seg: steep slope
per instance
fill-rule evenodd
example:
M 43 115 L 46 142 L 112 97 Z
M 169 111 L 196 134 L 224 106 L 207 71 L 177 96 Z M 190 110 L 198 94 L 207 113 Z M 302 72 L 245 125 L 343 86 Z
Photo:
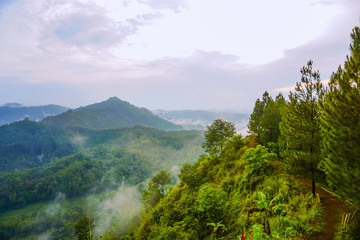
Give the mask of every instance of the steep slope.
M 153 204 L 148 206 L 142 217 L 140 226 L 128 235 L 134 237 L 130 239 L 240 239 L 242 234 L 247 239 L 303 239 L 303 235 L 310 235 L 321 231 L 322 217 L 321 205 L 312 197 L 311 193 L 301 182 L 295 181 L 292 176 L 277 170 L 276 165 L 278 160 L 276 154 L 270 153 L 268 149 L 260 145 L 254 147 L 253 138 L 248 138 L 243 140 L 236 136 L 225 143 L 220 153 L 215 155 L 202 155 L 196 163 L 184 165 L 179 174 L 180 184 L 174 187 L 162 198 Z
M 79 108 L 74 110 L 70 110 L 57 116 L 46 117 L 42 122 L 47 125 L 63 127 L 68 126 L 75 126 L 93 129 L 110 129 L 126 127 L 138 125 L 155 128 L 162 130 L 180 130 L 183 128 L 154 115 L 148 110 L 144 108 L 139 108 L 127 102 L 121 100 L 116 97 L 112 97 L 105 101 Z
M 11 123 L 17 121 L 22 120 L 27 117 L 31 120 L 38 121 L 48 116 L 57 115 L 64 112 L 68 110 L 69 108 L 57 105 L 52 104 L 43 106 L 31 106 L 27 107 L 17 103 L 9 103 L 0 107 L 0 125 Z

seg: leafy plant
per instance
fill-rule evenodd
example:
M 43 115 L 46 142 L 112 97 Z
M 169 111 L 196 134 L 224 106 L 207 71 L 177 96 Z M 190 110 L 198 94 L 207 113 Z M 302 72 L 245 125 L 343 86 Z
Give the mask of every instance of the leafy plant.
M 286 215 L 288 209 L 288 205 L 284 204 L 283 205 L 284 199 L 284 198 L 282 194 L 278 194 L 273 198 L 271 199 L 261 192 L 257 192 L 258 197 L 258 201 L 256 205 L 256 207 L 250 209 L 249 208 L 247 221 L 249 225 L 249 219 L 251 214 L 255 212 L 260 212 L 260 213 L 264 212 L 263 220 L 263 224 L 265 231 L 266 235 L 271 235 L 271 233 L 269 221 L 269 217 L 273 215 Z
M 213 239 L 214 240 L 221 240 L 225 238 L 223 237 L 217 237 L 218 230 L 222 231 L 222 232 L 226 231 L 226 227 L 223 223 L 222 225 L 222 221 L 215 223 L 207 223 L 208 226 L 212 226 L 213 228 L 212 234 L 211 235 Z

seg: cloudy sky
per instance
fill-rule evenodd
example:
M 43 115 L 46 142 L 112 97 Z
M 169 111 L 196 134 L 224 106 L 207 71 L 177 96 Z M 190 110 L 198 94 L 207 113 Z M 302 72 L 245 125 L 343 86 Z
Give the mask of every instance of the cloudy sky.
M 360 24 L 360 0 L 354 0 L 162 0 L 0 0 L 0 105 L 9 102 L 17 102 L 27 105 L 39 105 L 51 103 L 72 107 L 84 106 L 116 96 L 135 105 L 152 109 L 188 109 L 251 110 L 255 101 L 266 89 L 275 97 L 281 90 L 285 95 L 300 78 L 299 70 L 311 58 L 314 62 L 314 68 L 320 70 L 321 77 L 325 80 L 342 64 L 349 53 L 350 34 L 353 27 Z

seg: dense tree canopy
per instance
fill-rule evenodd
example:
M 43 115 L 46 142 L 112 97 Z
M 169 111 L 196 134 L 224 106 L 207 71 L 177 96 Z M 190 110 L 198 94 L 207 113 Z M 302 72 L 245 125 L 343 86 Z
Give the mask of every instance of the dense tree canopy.
M 351 34 L 352 42 L 350 48 L 351 52 L 351 56 L 346 59 L 344 69 L 339 67 L 338 71 L 332 75 L 329 85 L 329 91 L 324 100 L 322 106 L 323 113 L 321 117 L 322 128 L 324 137 L 322 146 L 323 150 L 324 159 L 321 164 L 322 168 L 326 173 L 328 182 L 333 189 L 346 198 L 354 201 L 360 208 L 360 149 L 359 145 L 360 141 L 360 31 L 357 26 Z
M 282 94 L 280 93 L 276 97 L 274 101 L 266 90 L 261 99 L 263 100 L 257 99 L 252 113 L 249 120 L 248 129 L 249 133 L 257 135 L 257 142 L 266 146 L 275 145 L 277 146 L 278 140 L 280 135 L 279 124 L 281 121 L 281 112 L 284 107 L 286 102 Z
M 217 148 L 222 148 L 222 142 L 225 138 L 229 138 L 233 136 L 236 132 L 234 124 L 230 122 L 225 121 L 221 119 L 216 119 L 211 125 L 207 127 L 207 129 L 204 134 L 205 140 L 205 141 L 202 145 L 203 149 L 207 152 L 210 152 L 212 149 Z
M 164 170 L 162 170 L 156 174 L 152 179 L 152 182 L 158 185 L 160 189 L 160 193 L 163 195 L 165 194 L 166 186 L 170 184 L 171 183 L 171 179 L 170 174 L 166 171 Z
M 290 92 L 289 98 L 289 102 L 286 106 L 280 126 L 282 136 L 285 146 L 284 152 L 289 168 L 292 172 L 299 173 L 310 178 L 312 181 L 312 192 L 315 197 L 315 184 L 316 174 L 318 171 L 318 164 L 320 160 L 320 128 L 319 117 L 320 113 L 319 106 L 319 102 L 323 97 L 325 91 L 321 82 L 319 72 L 312 69 L 313 62 L 309 61 L 300 71 L 302 75 L 301 81 L 296 83 L 295 92 Z

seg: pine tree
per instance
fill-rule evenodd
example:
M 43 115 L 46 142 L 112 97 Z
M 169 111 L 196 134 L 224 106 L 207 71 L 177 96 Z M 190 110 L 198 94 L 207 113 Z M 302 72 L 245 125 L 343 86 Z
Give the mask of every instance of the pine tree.
M 264 105 L 262 101 L 259 99 L 257 99 L 252 113 L 250 116 L 249 122 L 248 125 L 248 132 L 252 134 L 257 134 L 257 139 L 259 142 L 259 139 L 261 135 L 261 126 L 260 124 L 261 118 L 263 114 Z
M 249 120 L 248 127 L 248 132 L 257 135 L 257 140 L 260 144 L 262 142 L 260 141 L 263 131 L 262 124 L 261 126 L 261 121 L 264 111 L 265 106 L 269 103 L 273 101 L 271 97 L 267 91 L 265 91 L 262 97 L 262 100 L 258 99 L 256 100 L 254 108 Z
M 270 145 L 268 144 L 270 143 L 277 144 L 280 133 L 279 126 L 280 121 L 281 123 L 281 110 L 285 105 L 285 100 L 281 93 L 276 97 L 275 101 L 271 98 L 269 98 L 265 106 L 264 107 L 263 114 L 260 121 L 260 125 L 262 130 L 262 133 L 260 137 L 260 143 L 265 145 L 266 146 Z
M 324 136 L 322 143 L 322 147 L 324 158 L 320 166 L 325 171 L 329 185 L 339 194 L 348 199 L 353 201 L 360 207 L 360 31 L 357 26 L 351 34 L 352 42 L 350 46 L 351 56 L 347 58 L 343 70 L 340 66 L 338 71 L 332 75 L 329 84 L 329 91 L 322 103 L 322 111 L 323 113 L 321 117 L 322 129 Z
M 279 125 L 281 118 L 281 110 L 285 104 L 285 100 L 281 93 L 276 97 L 275 102 L 267 91 L 263 95 L 262 100 L 257 99 L 255 106 L 249 120 L 248 128 L 250 133 L 257 135 L 257 142 L 263 145 L 267 146 L 271 143 L 277 145 L 278 139 L 280 134 Z
M 319 108 L 319 100 L 323 98 L 324 93 L 324 89 L 320 80 L 320 76 L 319 72 L 312 69 L 313 62 L 310 60 L 300 71 L 302 75 L 301 81 L 296 83 L 295 92 L 290 92 L 289 99 L 289 103 L 286 105 L 280 126 L 281 134 L 285 147 L 284 156 L 288 164 L 289 170 L 294 173 L 300 174 L 312 180 L 312 192 L 315 197 L 315 183 L 318 171 L 318 164 L 320 160 L 320 134 L 319 117 L 320 113 Z

